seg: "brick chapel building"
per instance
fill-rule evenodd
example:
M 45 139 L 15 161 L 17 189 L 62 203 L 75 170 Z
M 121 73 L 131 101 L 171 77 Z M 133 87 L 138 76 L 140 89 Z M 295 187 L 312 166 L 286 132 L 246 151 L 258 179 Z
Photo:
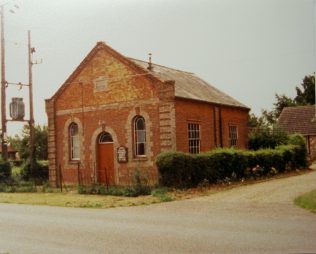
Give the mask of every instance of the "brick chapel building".
M 249 108 L 205 82 L 192 73 L 181 71 L 147 62 L 125 57 L 102 42 L 98 42 L 65 82 L 51 98 L 46 100 L 46 110 L 48 117 L 48 137 L 49 179 L 52 184 L 69 183 L 98 183 L 123 185 L 132 183 L 134 174 L 137 169 L 153 183 L 157 182 L 158 172 L 155 163 L 156 156 L 163 151 L 179 151 L 197 153 L 210 150 L 217 147 L 231 147 L 246 148 L 248 131 L 247 126 Z

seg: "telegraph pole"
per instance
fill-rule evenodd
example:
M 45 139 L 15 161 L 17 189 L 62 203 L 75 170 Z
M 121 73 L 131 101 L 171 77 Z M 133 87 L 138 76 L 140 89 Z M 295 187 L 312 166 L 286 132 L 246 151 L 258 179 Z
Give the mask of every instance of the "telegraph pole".
M 5 68 L 5 50 L 4 29 L 4 9 L 2 5 L 0 11 L 1 18 L 0 23 L 1 21 L 1 114 L 2 128 L 1 137 L 2 155 L 2 159 L 5 161 L 9 160 L 8 159 L 7 140 L 7 131 L 6 110 L 6 89 Z
M 33 104 L 33 92 L 32 85 L 33 87 L 32 68 L 33 64 L 32 59 L 32 55 L 35 51 L 35 50 L 31 45 L 31 33 L 29 29 L 28 32 L 28 58 L 29 78 L 29 98 L 30 118 L 29 122 L 30 132 L 30 159 L 31 173 L 33 173 L 34 167 L 35 158 L 34 139 L 34 123 Z

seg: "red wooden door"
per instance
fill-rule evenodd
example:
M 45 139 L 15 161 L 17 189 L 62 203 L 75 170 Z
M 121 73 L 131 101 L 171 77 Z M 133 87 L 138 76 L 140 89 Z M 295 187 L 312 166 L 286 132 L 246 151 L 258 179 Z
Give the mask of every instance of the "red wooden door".
M 114 156 L 113 143 L 101 143 L 99 144 L 98 145 L 98 182 L 100 183 L 112 185 L 115 183 L 114 170 Z

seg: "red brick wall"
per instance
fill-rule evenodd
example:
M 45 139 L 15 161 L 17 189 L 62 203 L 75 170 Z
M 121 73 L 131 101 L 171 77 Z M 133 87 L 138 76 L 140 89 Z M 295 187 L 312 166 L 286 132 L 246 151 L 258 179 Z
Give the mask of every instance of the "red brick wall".
M 134 107 L 128 108 L 123 108 L 111 109 L 95 112 L 82 113 L 70 115 L 58 116 L 56 122 L 58 127 L 57 134 L 57 159 L 58 167 L 61 165 L 64 182 L 76 182 L 78 178 L 78 163 L 69 161 L 69 153 L 67 131 L 71 118 L 79 120 L 83 128 L 83 134 L 82 147 L 85 151 L 81 151 L 80 171 L 83 183 L 88 183 L 92 181 L 97 161 L 93 149 L 96 149 L 91 142 L 98 137 L 93 137 L 93 135 L 99 128 L 99 132 L 102 132 L 100 125 L 100 121 L 105 123 L 105 131 L 109 132 L 114 139 L 114 152 L 120 146 L 124 146 L 128 148 L 128 153 L 129 163 L 116 163 L 117 184 L 130 184 L 133 179 L 136 168 L 142 171 L 151 182 L 157 180 L 157 173 L 154 164 L 154 159 L 160 151 L 159 140 L 158 105 L 154 106 L 142 106 L 139 113 L 144 116 L 141 112 L 146 112 L 150 120 L 146 121 L 146 125 L 151 125 L 147 127 L 147 136 L 151 143 L 147 143 L 147 157 L 142 159 L 133 158 L 133 147 L 132 142 L 127 140 L 133 135 L 131 133 L 127 133 L 126 126 L 130 127 L 132 133 L 132 122 L 128 122 L 129 116 L 134 113 L 135 117 L 137 113 Z
M 221 113 L 222 117 L 222 122 L 223 142 L 223 146 L 226 147 L 230 146 L 229 142 L 229 125 L 237 126 L 238 134 L 238 143 L 237 147 L 243 149 L 247 148 L 248 136 L 248 111 L 244 109 L 235 108 L 229 107 L 222 107 Z
M 176 99 L 176 126 L 177 130 L 176 137 L 177 150 L 185 152 L 189 152 L 188 137 L 188 123 L 193 123 L 200 124 L 201 152 L 213 149 L 217 146 L 221 146 L 221 142 L 224 147 L 229 147 L 228 130 L 228 126 L 231 124 L 237 126 L 238 132 L 238 148 L 246 148 L 247 144 L 248 128 L 247 130 L 248 111 L 244 109 L 214 105 L 207 103 L 181 99 Z
M 228 124 L 237 125 L 239 136 L 238 145 L 242 148 L 246 147 L 247 137 L 247 123 L 248 111 L 189 100 L 174 99 L 174 82 L 170 81 L 162 82 L 142 73 L 139 69 L 111 50 L 101 48 L 88 56 L 67 81 L 52 99 L 46 101 L 46 109 L 49 121 L 49 166 L 51 183 L 77 183 L 79 178 L 82 183 L 90 183 L 96 181 L 97 155 L 97 138 L 102 131 L 108 132 L 112 135 L 114 146 L 114 152 L 115 184 L 131 184 L 134 179 L 135 171 L 140 170 L 142 175 L 152 183 L 157 181 L 157 170 L 155 166 L 155 158 L 161 151 L 174 150 L 188 152 L 188 123 L 198 123 L 201 127 L 201 151 L 206 151 L 222 144 L 228 146 Z M 146 123 L 146 158 L 135 158 L 133 154 L 133 137 L 132 126 L 133 118 L 138 115 L 144 116 Z M 79 125 L 80 148 L 80 163 L 69 160 L 69 137 L 68 128 L 73 121 Z M 128 163 L 119 163 L 116 159 L 116 150 L 120 145 L 128 148 Z M 105 77 L 107 81 L 107 88 L 103 91 L 96 91 L 94 81 L 99 77 Z
M 78 179 L 78 162 L 69 160 L 69 145 L 68 128 L 71 122 L 77 122 L 79 127 L 81 150 L 81 157 L 79 166 L 80 178 L 83 183 L 89 183 L 95 179 L 95 169 L 97 165 L 96 150 L 97 145 L 96 141 L 99 134 L 103 131 L 102 126 L 111 134 L 114 140 L 116 184 L 131 184 L 136 168 L 153 183 L 157 180 L 157 170 L 154 163 L 154 159 L 160 151 L 160 105 L 164 96 L 170 101 L 170 93 L 161 93 L 160 88 L 166 90 L 170 85 L 158 84 L 144 76 L 135 76 L 137 73 L 133 67 L 121 62 L 119 57 L 113 57 L 107 50 L 99 50 L 93 58 L 81 68 L 79 72 L 70 83 L 65 85 L 62 92 L 55 99 L 54 121 L 50 126 L 55 126 L 57 130 L 50 129 L 56 133 L 55 147 L 57 147 L 55 160 L 57 169 L 56 176 L 60 175 L 65 183 L 76 183 Z M 133 118 L 138 114 L 142 115 L 146 121 L 147 157 L 139 159 L 133 157 L 132 124 Z M 117 163 L 115 150 L 120 146 L 128 147 L 128 163 Z M 93 80 L 101 76 L 105 76 L 107 80 L 107 91 L 95 92 Z M 51 177 L 52 182 L 59 179 Z M 51 176 L 55 175 L 52 169 Z M 61 168 L 61 174 L 57 171 Z
M 176 102 L 176 140 L 177 140 L 176 144 L 177 150 L 185 152 L 189 152 L 188 139 L 188 123 L 195 123 L 200 124 L 201 131 L 200 135 L 201 141 L 201 151 L 206 151 L 214 148 L 214 139 L 213 135 L 214 131 L 213 112 L 213 106 L 209 105 L 209 104 L 197 102 L 189 100 L 185 100 L 177 99 Z

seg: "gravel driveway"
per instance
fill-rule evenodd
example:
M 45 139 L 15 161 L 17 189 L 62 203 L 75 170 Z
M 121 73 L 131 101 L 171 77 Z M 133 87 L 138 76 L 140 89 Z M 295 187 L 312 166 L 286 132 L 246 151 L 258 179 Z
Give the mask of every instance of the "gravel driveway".
M 316 188 L 316 171 L 303 175 L 241 187 L 204 197 L 182 201 L 171 202 L 141 207 L 134 207 L 107 209 L 78 209 L 38 206 L 0 204 L 0 253 L 147 253 L 316 253 L 316 215 L 293 205 L 293 198 L 300 194 Z

